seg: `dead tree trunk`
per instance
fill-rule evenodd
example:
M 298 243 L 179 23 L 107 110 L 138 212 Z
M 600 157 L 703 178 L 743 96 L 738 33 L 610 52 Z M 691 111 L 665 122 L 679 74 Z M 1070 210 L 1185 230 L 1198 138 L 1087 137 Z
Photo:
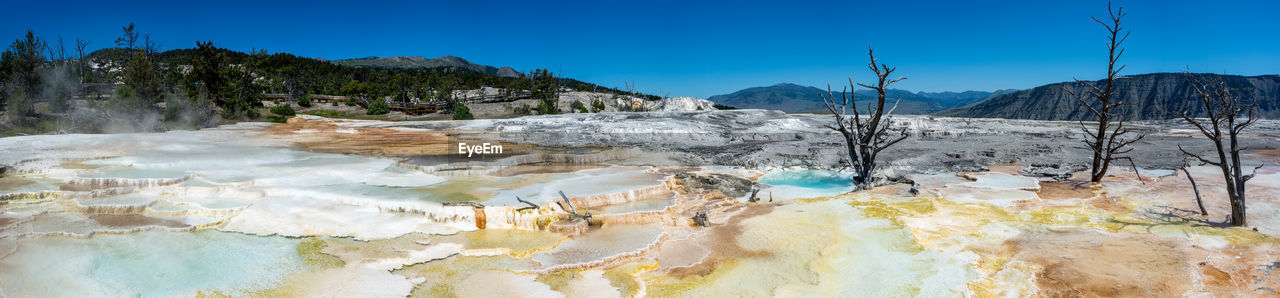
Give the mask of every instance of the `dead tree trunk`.
M 1194 179 L 1187 168 L 1191 165 L 1186 161 L 1184 159 L 1184 164 L 1181 169 L 1187 177 L 1193 189 L 1196 199 L 1197 205 L 1199 209 L 1202 216 L 1208 216 L 1207 212 L 1203 204 L 1202 197 L 1200 193 L 1197 185 Z
M 1111 24 L 1104 22 L 1094 17 L 1094 21 L 1104 26 L 1109 31 L 1109 41 L 1108 46 L 1109 56 L 1107 73 L 1104 88 L 1098 88 L 1094 83 L 1076 79 L 1076 83 L 1090 87 L 1086 92 L 1078 94 L 1063 86 L 1064 90 L 1092 113 L 1097 121 L 1095 130 L 1091 132 L 1081 120 L 1081 128 L 1086 137 L 1085 142 L 1093 152 L 1090 176 L 1091 182 L 1100 182 L 1105 175 L 1113 160 L 1128 160 L 1137 174 L 1136 166 L 1131 157 L 1121 156 L 1133 150 L 1128 146 L 1142 139 L 1144 135 L 1138 134 L 1135 138 L 1129 139 L 1121 137 L 1131 132 L 1123 126 L 1132 115 L 1121 115 L 1114 109 L 1134 104 L 1129 102 L 1115 102 L 1114 97 L 1116 75 L 1126 66 L 1121 65 L 1117 68 L 1117 62 L 1125 50 L 1120 47 L 1130 32 L 1126 32 L 1123 36 L 1119 34 L 1122 30 L 1120 22 L 1124 15 L 1122 7 L 1114 11 L 1108 3 Z M 1088 97 L 1097 98 L 1097 106 L 1084 99 Z
M 877 83 L 873 85 L 857 83 L 856 85 L 875 90 L 877 94 L 874 110 L 868 103 L 868 115 L 864 118 L 859 112 L 853 96 L 842 90 L 840 100 L 836 100 L 829 86 L 827 95 L 819 94 L 828 110 L 833 114 L 836 125 L 826 126 L 841 133 L 847 146 L 850 166 L 855 170 L 855 176 L 851 179 L 857 189 L 866 189 L 873 185 L 872 175 L 877 167 L 876 160 L 879 154 L 885 149 L 907 138 L 906 129 L 891 129 L 892 113 L 901 99 L 900 97 L 889 110 L 885 111 L 886 93 L 890 84 L 906 79 L 906 77 L 892 79 L 888 78 L 896 69 L 883 64 L 878 65 L 873 52 L 869 47 L 868 52 L 870 60 L 868 66 L 877 75 Z M 856 84 L 849 78 L 850 89 Z M 847 114 L 846 108 L 852 109 L 852 115 Z M 896 135 L 890 138 L 891 131 Z
M 531 202 L 522 199 L 517 196 L 516 197 L 517 201 L 518 201 L 527 205 L 526 207 L 522 207 L 517 209 L 517 211 L 521 211 L 534 209 L 538 209 L 540 207 L 539 206 Z
M 1238 99 L 1223 80 L 1211 81 L 1207 79 L 1201 79 L 1188 71 L 1186 75 L 1208 118 L 1203 120 L 1194 118 L 1189 113 L 1189 106 L 1179 113 L 1183 119 L 1194 126 L 1209 140 L 1213 143 L 1218 159 L 1213 161 L 1179 148 L 1184 155 L 1194 158 L 1202 164 L 1209 164 L 1220 168 L 1223 174 L 1231 207 L 1230 224 L 1234 226 L 1242 226 L 1246 224 L 1246 204 L 1245 183 L 1254 177 L 1261 164 L 1253 168 L 1252 174 L 1243 175 L 1240 152 L 1246 149 L 1239 146 L 1238 137 L 1243 130 L 1256 121 L 1255 114 L 1257 100 L 1252 100 L 1247 104 Z
M 85 74 L 87 71 L 87 63 L 88 62 L 84 61 L 85 51 L 90 42 L 77 38 L 76 43 L 77 61 L 77 80 L 83 84 L 88 82 L 84 81 Z
M 581 218 L 590 222 L 592 218 L 591 214 L 584 211 L 584 213 L 579 213 L 573 205 L 571 201 L 563 192 L 564 191 L 559 191 L 559 195 L 560 195 L 562 199 L 563 205 L 560 206 L 562 210 L 570 212 L 573 218 Z

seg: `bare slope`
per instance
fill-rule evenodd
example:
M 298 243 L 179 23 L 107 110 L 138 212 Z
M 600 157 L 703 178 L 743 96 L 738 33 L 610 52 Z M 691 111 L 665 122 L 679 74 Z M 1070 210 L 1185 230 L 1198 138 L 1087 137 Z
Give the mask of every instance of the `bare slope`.
M 1042 86 L 999 96 L 975 105 L 942 111 L 937 115 L 963 117 L 1050 120 L 1083 120 L 1092 119 L 1091 113 L 1068 94 L 1067 89 L 1079 95 L 1089 89 L 1089 84 L 1065 82 Z M 1121 109 L 1124 115 L 1132 115 L 1139 120 L 1152 120 L 1178 118 L 1177 113 L 1194 100 L 1195 94 L 1183 73 L 1156 73 L 1122 77 L 1116 83 L 1118 101 L 1136 103 L 1131 109 Z M 1262 117 L 1271 119 L 1280 118 L 1280 75 L 1249 76 L 1198 74 L 1204 78 L 1214 80 L 1223 79 L 1243 98 L 1257 99 Z M 1202 107 L 1192 104 L 1189 108 L 1192 113 L 1202 112 Z M 1101 88 L 1103 81 L 1090 82 Z

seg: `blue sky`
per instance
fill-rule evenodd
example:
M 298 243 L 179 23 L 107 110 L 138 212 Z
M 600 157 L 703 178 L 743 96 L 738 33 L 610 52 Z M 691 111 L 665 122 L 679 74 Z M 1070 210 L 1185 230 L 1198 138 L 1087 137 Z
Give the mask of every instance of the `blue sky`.
M 527 70 L 540 67 L 606 86 L 623 86 L 628 80 L 648 93 L 703 97 L 784 82 L 839 88 L 848 76 L 865 82 L 872 75 L 865 69 L 867 45 L 874 47 L 879 57 L 909 79 L 894 86 L 915 91 L 950 91 L 1028 88 L 1073 78 L 1098 79 L 1105 73 L 1105 30 L 1088 17 L 1106 15 L 1106 1 L 808 1 L 474 1 L 379 3 L 372 1 L 132 1 L 128 3 L 5 0 L 6 16 L 0 19 L 0 37 L 7 42 L 32 29 L 42 37 L 55 39 L 60 35 L 71 45 L 76 37 L 92 40 L 91 49 L 110 46 L 123 25 L 133 22 L 168 49 L 193 47 L 196 40 L 211 40 L 220 47 L 243 51 L 255 48 L 328 59 L 374 56 L 459 56 L 476 63 Z M 1131 1 L 1115 1 L 1130 13 L 1123 24 L 1132 31 L 1122 63 L 1129 64 L 1123 74 L 1191 70 L 1251 75 L 1280 73 L 1280 3 L 1273 1 Z

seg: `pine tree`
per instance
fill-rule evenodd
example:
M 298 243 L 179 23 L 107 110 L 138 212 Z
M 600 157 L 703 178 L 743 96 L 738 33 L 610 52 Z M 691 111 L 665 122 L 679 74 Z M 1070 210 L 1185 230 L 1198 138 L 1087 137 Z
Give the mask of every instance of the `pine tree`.
M 37 70 L 45 58 L 41 52 L 45 45 L 44 41 L 34 35 L 33 30 L 28 30 L 25 37 L 15 40 L 6 51 L 0 54 L 0 68 L 4 69 L 8 81 L 5 85 L 10 87 L 4 90 L 7 94 L 5 105 L 7 111 L 12 115 L 24 116 L 34 114 L 31 96 L 36 93 L 40 83 L 40 75 Z
M 198 42 L 191 61 L 191 71 L 183 78 L 183 84 L 190 98 L 195 98 L 200 94 L 208 94 L 218 106 L 225 106 L 223 88 L 225 84 L 225 80 L 222 74 L 225 68 L 225 59 L 221 50 L 214 47 L 211 41 Z
M 157 67 L 145 53 L 141 51 L 135 51 L 124 69 L 122 73 L 124 84 L 133 90 L 133 102 L 129 104 L 129 108 L 134 109 L 144 109 L 152 107 L 154 104 L 162 100 L 161 79 Z

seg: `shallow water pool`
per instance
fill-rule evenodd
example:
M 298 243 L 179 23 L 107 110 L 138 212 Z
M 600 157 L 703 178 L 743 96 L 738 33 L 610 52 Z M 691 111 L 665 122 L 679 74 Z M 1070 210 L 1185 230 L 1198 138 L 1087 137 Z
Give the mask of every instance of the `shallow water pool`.
M 761 177 L 757 182 L 772 186 L 762 191 L 760 195 L 767 198 L 771 195 L 776 199 L 811 198 L 837 195 L 849 192 L 854 189 L 850 175 L 820 170 L 803 170 L 799 171 L 786 171 L 770 173 Z
M 14 253 L 0 260 L 0 282 L 5 294 L 17 297 L 80 296 L 141 296 L 148 297 L 188 295 L 198 291 L 214 290 L 224 293 L 242 293 L 270 288 L 281 282 L 288 274 L 304 270 L 305 266 L 295 250 L 301 239 L 282 237 L 268 237 L 216 231 L 192 232 L 147 232 L 124 235 L 98 235 L 85 239 L 57 237 L 19 239 Z

